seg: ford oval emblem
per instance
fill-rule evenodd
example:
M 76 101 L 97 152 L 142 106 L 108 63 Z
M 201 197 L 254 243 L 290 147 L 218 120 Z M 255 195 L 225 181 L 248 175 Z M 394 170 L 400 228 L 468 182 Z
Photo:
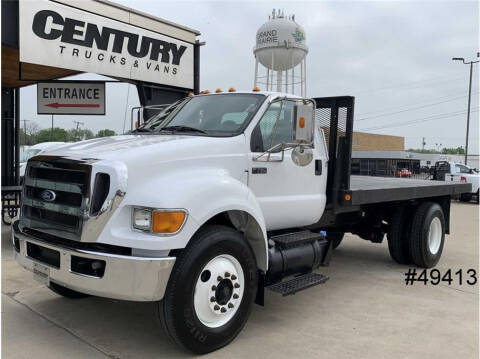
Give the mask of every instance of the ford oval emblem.
M 43 200 L 49 202 L 50 202 L 54 201 L 56 197 L 56 193 L 54 191 L 50 190 L 47 189 L 47 190 L 42 191 L 40 195 Z

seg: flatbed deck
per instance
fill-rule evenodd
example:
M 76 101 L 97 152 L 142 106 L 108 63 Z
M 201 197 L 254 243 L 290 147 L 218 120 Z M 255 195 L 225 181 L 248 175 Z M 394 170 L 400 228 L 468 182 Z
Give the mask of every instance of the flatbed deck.
M 471 184 L 454 182 L 450 183 L 441 181 L 411 179 L 405 178 L 377 177 L 352 175 L 350 179 L 350 190 L 348 192 L 351 196 L 350 204 L 354 206 L 361 205 L 385 202 L 390 202 L 430 197 L 436 197 L 448 195 L 456 195 L 471 191 Z

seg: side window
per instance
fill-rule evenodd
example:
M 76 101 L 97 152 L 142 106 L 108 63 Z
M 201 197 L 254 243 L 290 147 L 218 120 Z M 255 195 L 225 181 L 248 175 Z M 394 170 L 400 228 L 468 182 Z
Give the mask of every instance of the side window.
M 276 102 L 270 105 L 270 106 L 264 114 L 252 133 L 251 144 L 251 150 L 254 152 L 263 152 L 279 144 L 292 142 L 293 138 L 294 101 L 283 101 L 283 107 L 281 102 Z
M 456 172 L 459 173 L 468 173 L 466 174 L 470 173 L 470 169 L 469 171 L 468 167 L 462 165 L 456 164 Z

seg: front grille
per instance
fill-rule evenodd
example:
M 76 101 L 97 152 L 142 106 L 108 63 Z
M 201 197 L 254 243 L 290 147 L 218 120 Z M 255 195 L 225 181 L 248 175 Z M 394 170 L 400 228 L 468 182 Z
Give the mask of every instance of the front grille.
M 82 201 L 83 197 L 81 193 L 75 193 L 64 191 L 55 191 L 56 194 L 55 203 L 62 204 L 75 207 L 79 207 L 82 205 Z M 45 190 L 45 188 L 38 187 L 26 186 L 25 191 L 25 195 L 30 198 L 38 200 L 43 200 L 42 194 Z
M 45 209 L 29 206 L 23 206 L 23 213 L 26 217 L 40 221 L 44 221 L 49 222 L 56 224 L 60 226 L 64 226 L 72 228 L 77 228 L 79 225 L 79 219 L 77 216 L 65 214 Z
M 79 241 L 81 238 L 83 223 L 89 212 L 89 199 L 91 195 L 90 183 L 91 171 L 91 164 L 86 161 L 81 161 L 51 156 L 38 156 L 31 159 L 28 163 L 25 177 L 21 211 L 20 225 L 37 231 Z
M 45 167 L 30 167 L 29 169 L 28 176 L 33 179 L 51 180 L 52 181 L 72 183 L 79 184 L 84 184 L 87 179 L 87 173 L 83 171 L 59 168 Z

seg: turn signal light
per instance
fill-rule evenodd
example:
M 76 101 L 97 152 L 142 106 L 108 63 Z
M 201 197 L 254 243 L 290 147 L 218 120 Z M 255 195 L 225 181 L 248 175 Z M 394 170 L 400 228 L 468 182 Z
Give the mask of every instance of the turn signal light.
M 255 86 L 252 91 L 256 92 L 260 91 L 260 88 L 257 86 Z
M 304 117 L 300 117 L 299 120 L 299 126 L 300 128 L 304 128 L 305 126 L 305 119 Z
M 215 92 L 218 93 L 219 93 L 223 92 L 221 88 L 217 88 Z
M 228 91 L 229 92 L 234 92 L 237 90 L 233 87 L 230 87 Z
M 351 195 L 350 194 L 346 194 L 345 193 L 344 198 L 346 201 L 350 201 L 351 199 Z
M 177 232 L 182 226 L 184 222 L 186 215 L 184 211 L 153 211 L 152 226 L 152 232 L 155 233 L 171 234 Z

